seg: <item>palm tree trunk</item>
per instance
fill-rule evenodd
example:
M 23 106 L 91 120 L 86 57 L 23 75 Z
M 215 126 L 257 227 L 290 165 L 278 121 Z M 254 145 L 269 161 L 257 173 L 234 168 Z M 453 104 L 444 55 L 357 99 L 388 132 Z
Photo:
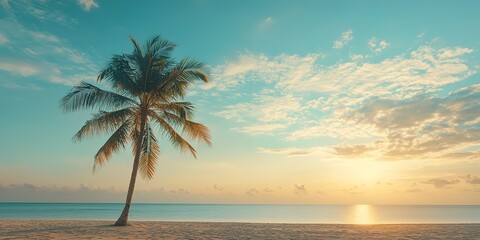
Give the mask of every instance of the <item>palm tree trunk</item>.
M 137 140 L 136 146 L 136 150 L 132 169 L 131 177 L 127 194 L 126 201 L 124 208 L 120 216 L 116 222 L 115 222 L 114 226 L 126 226 L 127 224 L 130 207 L 133 194 L 137 175 L 142 144 L 145 126 L 146 118 L 146 116 L 142 116 L 141 119 L 141 125 L 140 133 Z

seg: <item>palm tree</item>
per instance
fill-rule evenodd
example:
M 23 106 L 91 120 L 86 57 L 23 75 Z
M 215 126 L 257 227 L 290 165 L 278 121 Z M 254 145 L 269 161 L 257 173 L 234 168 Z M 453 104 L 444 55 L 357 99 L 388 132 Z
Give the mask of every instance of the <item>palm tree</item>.
M 196 151 L 184 137 L 204 142 L 211 146 L 209 131 L 207 127 L 191 120 L 195 109 L 191 102 L 180 101 L 184 98 L 187 87 L 196 80 L 208 82 L 205 64 L 187 57 L 177 62 L 170 56 L 176 45 L 169 41 L 154 35 L 142 48 L 133 37 L 129 37 L 134 47 L 132 54 L 113 55 L 106 67 L 99 74 L 96 82 L 106 82 L 111 91 L 101 89 L 89 83 L 83 82 L 73 88 L 66 96 L 61 99 L 60 104 L 64 111 L 69 112 L 85 109 L 91 109 L 98 110 L 73 137 L 74 142 L 82 140 L 87 137 L 97 134 L 113 133 L 95 155 L 93 172 L 97 166 L 102 166 L 111 158 L 112 154 L 124 148 L 128 143 L 132 145 L 134 160 L 125 206 L 115 225 L 124 227 L 127 223 L 138 170 L 145 179 L 151 179 L 154 174 L 157 160 L 160 150 L 154 129 L 158 128 L 161 133 L 176 147 L 183 151 L 189 151 L 196 158 Z

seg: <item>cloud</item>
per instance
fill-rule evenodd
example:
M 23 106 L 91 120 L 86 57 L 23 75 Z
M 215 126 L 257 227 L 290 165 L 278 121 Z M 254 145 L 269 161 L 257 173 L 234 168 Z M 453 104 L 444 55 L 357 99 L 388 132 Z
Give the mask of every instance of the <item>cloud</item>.
M 258 68 L 258 64 L 256 64 L 260 61 L 258 60 L 254 57 L 249 55 L 242 55 L 235 61 L 227 64 L 223 72 L 224 76 L 231 76 L 245 73 L 247 72 Z
M 9 42 L 9 39 L 4 35 L 0 33 L 0 45 L 3 45 Z
M 10 15 L 10 16 L 0 21 L 0 26 L 4 32 L 8 35 L 8 48 L 2 48 L 2 58 L 0 61 L 0 69 L 7 73 L 12 74 L 4 78 L 0 81 L 0 85 L 7 86 L 25 86 L 25 84 L 32 85 L 34 81 L 41 80 L 68 85 L 73 85 L 83 80 L 92 80 L 96 79 L 98 68 L 89 55 L 83 52 L 78 49 L 72 48 L 68 42 L 49 32 L 32 30 L 28 25 L 22 24 L 21 14 Z M 17 13 L 21 8 L 16 1 L 11 11 Z
M 11 62 L 4 62 L 0 60 L 0 70 L 6 71 L 13 74 L 23 76 L 23 77 L 30 76 L 37 74 L 39 70 L 36 66 L 25 63 Z
M 248 189 L 245 193 L 250 196 L 256 196 L 261 193 L 259 192 L 261 191 L 259 191 L 255 188 L 252 188 Z
M 319 155 L 325 155 L 329 154 L 328 148 L 324 147 L 303 148 L 265 148 L 261 147 L 257 149 L 259 153 L 274 154 L 278 154 L 292 156 L 298 156 Z
M 273 17 L 270 16 L 266 18 L 259 24 L 259 28 L 262 29 L 263 29 L 272 24 L 274 20 Z
M 379 53 L 381 52 L 388 47 L 389 43 L 388 43 L 384 40 L 378 40 L 375 38 L 371 38 L 368 42 L 369 47 L 371 48 L 369 49 L 375 53 Z
M 350 57 L 352 61 L 357 61 L 361 60 L 365 58 L 365 56 L 360 54 L 354 54 L 350 56 Z
M 295 113 L 301 109 L 300 98 L 297 98 L 291 95 L 279 96 L 275 96 L 260 94 L 253 96 L 256 103 L 241 103 L 228 106 L 223 110 L 215 113 L 214 114 L 223 118 L 243 122 L 248 121 L 246 122 L 252 123 L 248 126 L 233 128 L 235 130 L 253 135 L 265 134 L 269 134 L 275 131 L 287 128 L 290 125 L 296 121 Z
M 307 189 L 306 189 L 305 185 L 301 184 L 303 185 L 294 184 L 294 191 L 293 189 L 294 194 L 301 195 L 307 195 L 308 193 Z
M 28 18 L 33 17 L 38 21 L 43 23 L 46 22 L 51 22 L 65 26 L 71 27 L 79 22 L 75 19 L 66 15 L 60 10 L 64 4 L 62 1 L 38 1 L 22 0 L 18 0 L 12 1 L 4 0 L 1 2 L 4 8 L 0 10 L 3 10 L 6 19 L 24 19 Z
M 275 191 L 274 190 L 268 187 L 265 187 L 263 190 L 263 192 L 267 193 L 271 193 Z
M 10 10 L 9 0 L 1 0 L 0 3 L 3 7 L 3 8 L 8 10 L 9 8 Z
M 422 182 L 422 183 L 427 184 L 431 184 L 435 186 L 437 188 L 442 188 L 447 187 L 450 185 L 458 184 L 459 182 L 459 180 L 458 179 L 454 179 L 450 180 L 439 178 L 434 178 Z
M 408 189 L 404 192 L 411 193 L 418 193 L 423 191 L 419 188 L 411 188 L 409 189 Z
M 441 49 L 439 54 L 438 55 L 439 58 L 442 59 L 449 59 L 458 57 L 472 52 L 474 51 L 472 49 L 464 48 L 456 48 L 454 49 Z
M 189 191 L 183 188 L 178 188 L 180 189 L 173 189 L 169 191 L 170 193 L 175 194 L 189 194 Z
M 84 184 L 80 184 L 76 187 L 56 186 L 45 186 L 28 183 L 23 183 L 21 184 L 0 184 L 0 202 L 29 202 L 33 199 L 37 202 L 92 202 L 93 200 L 96 202 L 124 202 L 127 189 L 117 189 L 113 187 L 102 187 Z M 135 191 L 135 198 L 137 202 L 155 202 L 159 201 L 166 202 L 185 202 L 185 195 L 195 198 L 188 190 L 183 188 L 178 188 L 166 189 L 162 187 L 157 189 L 145 190 L 139 189 Z
M 463 177 L 467 183 L 476 185 L 479 184 L 480 184 L 480 177 L 468 175 L 467 175 Z
M 392 100 L 375 98 L 367 101 L 359 108 L 349 113 L 346 117 L 353 120 L 359 126 L 366 125 L 375 128 L 378 132 L 383 133 L 384 138 L 361 148 L 365 150 L 376 150 L 382 152 L 383 157 L 391 157 L 405 159 L 422 156 L 453 158 L 475 156 L 473 152 L 460 152 L 465 148 L 480 143 L 480 116 L 475 113 L 480 111 L 480 83 L 454 91 L 445 97 L 429 97 L 421 95 L 409 100 Z M 350 149 L 355 146 L 345 146 Z
M 460 90 L 454 90 L 449 93 L 443 88 L 447 85 L 460 82 L 475 74 L 477 70 L 468 63 L 465 57 L 474 50 L 461 47 L 434 48 L 428 45 L 423 45 L 411 51 L 370 63 L 365 57 L 361 62 L 348 60 L 331 65 L 322 65 L 322 54 L 294 55 L 283 54 L 271 57 L 261 54 L 247 53 L 214 68 L 212 80 L 214 84 L 206 92 L 236 92 L 248 87 L 249 91 L 243 91 L 241 95 L 235 94 L 222 94 L 222 100 L 228 98 L 228 103 L 215 112 L 215 115 L 235 122 L 237 126 L 231 130 L 251 135 L 273 135 L 280 140 L 293 142 L 302 140 L 328 137 L 338 140 L 327 152 L 331 155 L 367 156 L 379 159 L 412 159 L 420 157 L 436 158 L 454 153 L 468 155 L 466 148 L 478 143 L 479 128 L 477 115 L 473 114 L 479 110 L 479 99 L 477 87 L 473 85 Z M 287 148 L 276 149 L 261 147 L 258 151 L 265 153 L 303 156 L 319 152 L 310 148 Z M 375 41 L 376 46 L 386 46 L 380 41 Z M 362 139 L 362 144 L 358 146 L 358 139 Z M 469 156 L 474 157 L 473 151 Z
M 27 83 L 25 84 L 12 81 L 4 80 L 2 84 L 0 86 L 11 89 L 26 89 L 38 91 L 44 90 L 44 89 L 35 84 L 31 83 Z
M 93 198 L 100 202 L 113 202 L 120 201 L 124 197 L 125 193 L 118 191 L 113 188 L 107 189 L 103 189 L 98 187 L 80 184 L 78 187 L 67 187 L 45 186 L 40 186 L 28 183 L 24 183 L 22 184 L 18 184 L 0 185 L 0 201 L 4 202 L 7 201 L 31 201 L 31 199 L 35 199 L 35 201 L 46 202 L 50 201 L 53 202 L 91 202 Z
M 237 130 L 240 132 L 246 133 L 250 135 L 257 135 L 270 134 L 277 130 L 278 130 L 286 128 L 286 125 L 282 124 L 260 124 L 258 125 L 247 126 L 245 127 L 239 128 L 235 128 L 235 130 Z
M 95 0 L 78 0 L 77 3 L 86 11 L 90 11 L 91 8 L 94 7 L 92 8 L 97 8 L 99 7 L 98 2 L 97 4 Z
M 369 145 L 361 144 L 354 144 L 350 145 L 340 144 L 341 145 L 334 146 L 333 149 L 334 149 L 336 154 L 338 155 L 345 156 L 350 156 L 361 155 L 373 149 L 368 146 Z
M 480 157 L 480 151 L 465 151 L 461 152 L 451 152 L 440 156 L 439 158 L 446 159 L 479 159 Z
M 26 33 L 30 34 L 36 42 L 37 41 L 44 41 L 54 43 L 58 43 L 60 40 L 54 35 L 49 33 L 43 32 L 30 31 L 26 31 Z
M 338 40 L 334 41 L 333 46 L 334 49 L 340 49 L 342 48 L 349 42 L 353 39 L 353 34 L 352 30 L 345 31 L 347 32 L 342 33 L 341 38 Z
M 355 195 L 362 194 L 365 192 L 361 191 L 361 190 L 359 186 L 354 186 L 350 187 L 342 189 L 342 191 L 344 191 L 350 194 Z
M 224 189 L 223 187 L 219 187 L 219 186 L 215 184 L 213 187 L 213 190 L 216 191 L 222 192 Z
M 256 55 L 248 52 L 239 55 L 235 60 L 228 61 L 224 64 L 220 64 L 213 68 L 211 75 L 212 75 L 212 82 L 200 88 L 206 89 L 224 91 L 235 89 L 239 86 L 248 82 L 264 82 L 268 83 L 279 82 L 283 79 L 287 79 L 291 78 L 295 79 L 302 77 L 303 73 L 308 72 L 313 63 L 324 55 L 322 54 L 309 54 L 305 56 L 291 55 L 282 54 L 271 59 L 264 54 L 260 54 Z

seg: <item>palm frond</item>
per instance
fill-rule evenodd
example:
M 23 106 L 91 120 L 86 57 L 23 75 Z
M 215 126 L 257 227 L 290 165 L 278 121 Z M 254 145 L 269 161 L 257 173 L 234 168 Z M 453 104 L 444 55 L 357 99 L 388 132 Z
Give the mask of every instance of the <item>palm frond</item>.
M 181 118 L 186 119 L 191 119 L 193 116 L 195 108 L 194 107 L 192 103 L 188 102 L 170 102 L 166 103 L 156 103 L 152 106 L 155 110 L 164 112 L 164 111 L 176 114 L 177 115 Z
M 124 107 L 128 107 L 136 104 L 135 101 L 123 95 L 101 89 L 91 84 L 85 82 L 81 82 L 80 84 L 72 88 L 71 92 L 64 97 L 60 101 L 60 105 L 63 110 L 67 112 L 77 111 L 83 109 L 92 109 L 96 108 L 101 109 L 116 109 Z
M 145 48 L 147 53 L 150 53 L 152 57 L 159 58 L 159 59 L 164 58 L 169 58 L 172 52 L 176 46 L 174 43 L 157 35 L 152 37 L 146 42 L 144 49 Z
M 188 137 L 195 140 L 204 142 L 210 146 L 211 144 L 211 137 L 209 131 L 207 127 L 199 123 L 191 121 L 185 118 L 183 118 L 175 114 L 168 112 L 162 112 L 162 115 L 157 114 L 155 118 L 161 117 L 167 122 L 171 125 L 181 127 L 182 129 L 182 133 Z
M 168 100 L 175 99 L 178 97 L 183 98 L 185 93 L 186 88 L 195 81 L 200 80 L 204 82 L 208 82 L 209 78 L 207 72 L 206 65 L 199 61 L 194 60 L 189 58 L 185 58 L 179 62 L 171 69 L 165 74 L 165 78 L 160 81 L 156 87 L 155 90 L 156 97 L 159 99 Z
M 162 131 L 169 140 L 174 147 L 176 147 L 182 151 L 189 151 L 196 159 L 196 150 L 192 147 L 188 141 L 183 138 L 179 133 L 177 133 L 176 129 L 170 125 L 167 121 L 160 117 L 159 115 L 155 114 L 153 117 L 154 120 L 159 126 Z
M 147 179 L 152 179 L 155 172 L 158 156 L 160 152 L 159 146 L 156 138 L 151 127 L 147 124 L 146 130 L 144 136 L 142 143 L 141 150 L 141 155 L 139 163 L 139 169 L 143 177 Z
M 134 50 L 132 54 L 137 61 L 139 63 L 143 62 L 144 56 L 143 57 L 143 52 L 141 46 L 138 42 L 133 36 L 129 36 L 130 39 L 134 46 Z
M 183 133 L 187 135 L 189 137 L 198 141 L 204 141 L 207 145 L 211 146 L 212 145 L 211 141 L 211 137 L 209 131 L 209 130 L 205 125 L 195 122 L 187 120 L 183 123 Z
M 97 78 L 97 82 L 102 82 L 100 81 L 106 80 L 109 85 L 120 92 L 134 96 L 138 96 L 140 93 L 140 88 L 136 82 L 137 74 L 135 70 L 130 66 L 130 63 L 126 55 L 114 55 L 105 69 L 102 70 Z
M 101 111 L 98 113 L 94 114 L 94 117 L 86 122 L 84 126 L 74 135 L 73 140 L 75 142 L 80 141 L 87 137 L 91 136 L 95 134 L 106 133 L 110 132 L 116 129 L 123 123 L 128 119 L 132 117 L 133 113 L 130 108 L 126 108 L 120 110 L 111 112 Z
M 129 135 L 131 128 L 131 124 L 130 120 L 126 120 L 111 136 L 99 150 L 94 158 L 94 165 L 93 170 L 95 171 L 97 165 L 103 166 L 105 162 L 109 160 L 112 154 L 124 148 L 126 144 L 130 141 L 130 135 Z

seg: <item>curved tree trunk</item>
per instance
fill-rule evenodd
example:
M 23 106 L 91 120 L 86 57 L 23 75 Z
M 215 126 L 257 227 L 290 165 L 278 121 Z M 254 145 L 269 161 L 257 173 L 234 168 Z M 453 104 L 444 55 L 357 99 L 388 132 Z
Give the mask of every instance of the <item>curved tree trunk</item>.
M 141 126 L 139 138 L 137 139 L 135 156 L 134 159 L 132 170 L 131 177 L 127 194 L 126 201 L 124 208 L 120 216 L 116 222 L 115 222 L 114 226 L 126 226 L 127 224 L 130 207 L 133 194 L 137 175 L 140 157 L 142 141 L 143 141 L 144 130 L 145 128 L 146 116 L 142 116 L 141 121 Z

